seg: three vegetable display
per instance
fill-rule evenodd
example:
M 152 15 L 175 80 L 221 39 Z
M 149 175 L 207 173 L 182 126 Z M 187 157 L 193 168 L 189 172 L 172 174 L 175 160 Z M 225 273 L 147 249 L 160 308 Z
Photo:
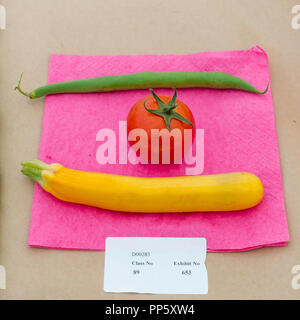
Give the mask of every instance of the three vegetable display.
M 130 212 L 188 212 L 235 211 L 250 208 L 256 205 L 261 201 L 264 192 L 262 183 L 258 177 L 250 173 L 240 172 L 210 175 L 160 178 L 152 178 L 132 177 L 74 170 L 66 168 L 59 164 L 47 164 L 37 160 L 22 162 L 22 172 L 37 182 L 48 192 L 57 198 L 64 201 L 88 205 L 111 210 Z M 190 88 L 195 87 L 219 89 L 236 89 L 259 94 L 263 94 L 267 92 L 269 84 L 264 90 L 260 91 L 245 80 L 223 72 L 199 72 L 178 71 L 174 72 L 145 72 L 133 74 L 107 76 L 49 84 L 36 89 L 28 93 L 23 91 L 20 86 L 22 74 L 15 89 L 27 97 L 34 99 L 51 94 L 66 93 L 101 92 L 123 90 L 154 88 Z M 183 132 L 186 129 L 194 129 L 195 125 L 193 115 L 187 106 L 177 99 L 176 89 L 173 97 L 158 96 L 150 89 L 152 96 L 144 98 L 137 102 L 131 110 L 128 116 L 128 130 L 142 128 L 147 132 L 154 128 L 158 129 L 167 128 L 170 132 L 174 127 Z M 171 154 L 174 154 L 174 146 L 171 146 Z M 150 147 L 152 140 L 147 140 Z

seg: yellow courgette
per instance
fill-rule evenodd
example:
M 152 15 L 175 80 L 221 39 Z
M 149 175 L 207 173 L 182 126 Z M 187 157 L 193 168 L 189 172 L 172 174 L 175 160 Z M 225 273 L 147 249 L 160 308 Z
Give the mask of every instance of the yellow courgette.
M 263 186 L 259 178 L 251 173 L 239 172 L 211 175 L 153 178 L 133 177 L 109 174 L 80 171 L 66 168 L 59 164 L 47 164 L 37 160 L 22 163 L 23 167 L 22 172 L 36 181 L 48 192 L 57 198 L 64 201 L 88 205 L 101 208 L 118 211 L 133 212 L 197 212 L 220 211 L 235 211 L 249 208 L 258 204 L 263 197 Z

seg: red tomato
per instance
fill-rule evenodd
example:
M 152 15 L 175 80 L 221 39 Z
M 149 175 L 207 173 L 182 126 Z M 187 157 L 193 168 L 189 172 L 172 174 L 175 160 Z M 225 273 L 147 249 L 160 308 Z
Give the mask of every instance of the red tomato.
M 184 103 L 176 99 L 176 95 L 176 91 L 173 100 L 176 100 L 174 105 L 170 102 L 172 98 L 165 95 L 160 95 L 156 96 L 153 92 L 151 96 L 144 97 L 133 106 L 128 115 L 127 122 L 128 138 L 130 132 L 135 129 L 143 129 L 147 134 L 147 140 L 148 154 L 146 156 L 148 163 L 168 163 L 163 158 L 163 151 L 169 154 L 169 163 L 178 162 L 180 156 L 175 156 L 174 158 L 174 153 L 178 155 L 178 148 L 182 149 L 181 158 L 184 154 L 184 150 L 190 147 L 194 139 L 195 133 L 195 122 L 191 111 Z M 169 149 L 164 147 L 161 136 L 158 141 L 152 134 L 151 136 L 152 129 L 158 129 L 167 135 L 171 134 Z M 157 111 L 162 110 L 164 115 L 171 117 L 170 126 L 171 132 L 167 127 L 167 123 L 162 115 L 153 114 L 151 110 Z M 192 138 L 188 141 L 184 141 L 184 132 L 186 129 L 190 129 Z M 177 116 L 176 113 L 185 118 L 190 123 L 186 123 L 171 116 Z M 178 135 L 180 132 L 181 139 L 180 143 L 171 136 L 176 132 Z M 155 149 L 157 151 L 153 151 L 158 162 L 155 162 L 152 154 L 152 162 L 151 159 L 151 149 Z M 136 144 L 141 138 L 138 135 L 136 141 L 129 141 L 130 145 Z M 138 157 L 143 154 L 138 152 L 137 152 Z M 141 144 L 144 148 L 143 140 Z M 172 105 L 168 105 L 169 101 Z M 157 130 L 153 131 L 157 133 Z M 161 129 L 166 129 L 162 131 Z

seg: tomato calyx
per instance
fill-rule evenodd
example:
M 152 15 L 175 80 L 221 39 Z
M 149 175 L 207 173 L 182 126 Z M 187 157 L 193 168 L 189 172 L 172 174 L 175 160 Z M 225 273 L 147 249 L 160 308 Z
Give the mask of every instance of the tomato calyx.
M 150 109 L 146 107 L 146 103 L 149 99 L 145 100 L 144 103 L 144 108 L 149 112 L 163 118 L 168 129 L 169 130 L 171 131 L 170 123 L 173 118 L 188 124 L 193 128 L 193 124 L 187 119 L 182 116 L 173 109 L 177 109 L 176 101 L 177 95 L 177 91 L 175 87 L 174 91 L 175 90 L 174 94 L 171 100 L 167 103 L 163 102 L 154 92 L 152 89 L 149 89 L 152 95 L 158 104 L 159 108 L 160 109 Z

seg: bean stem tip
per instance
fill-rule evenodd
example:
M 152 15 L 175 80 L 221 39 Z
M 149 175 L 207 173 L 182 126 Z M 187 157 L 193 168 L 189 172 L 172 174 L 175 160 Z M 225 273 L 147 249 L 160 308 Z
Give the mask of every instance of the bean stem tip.
M 22 72 L 19 79 L 16 88 L 15 86 L 15 90 L 19 91 L 21 94 L 30 98 L 32 98 L 32 95 L 31 97 L 30 93 L 25 92 L 21 89 L 20 85 L 22 80 L 23 74 L 23 72 Z

